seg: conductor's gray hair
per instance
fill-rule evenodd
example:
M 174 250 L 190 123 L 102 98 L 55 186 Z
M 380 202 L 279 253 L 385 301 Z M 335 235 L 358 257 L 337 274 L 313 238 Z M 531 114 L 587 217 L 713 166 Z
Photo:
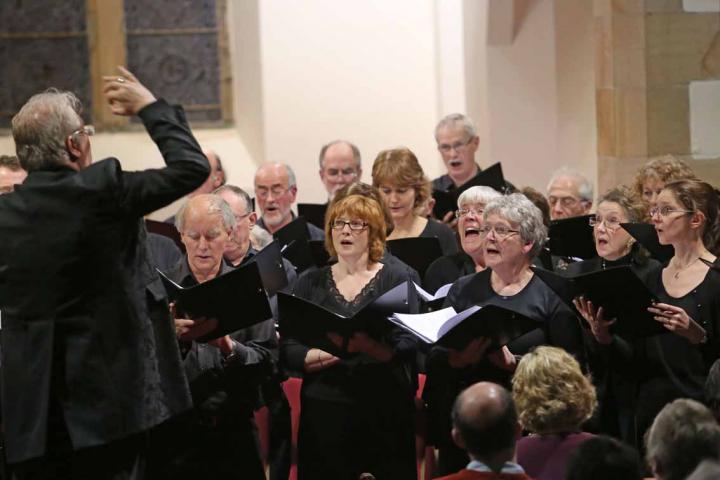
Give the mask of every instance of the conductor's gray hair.
M 80 115 L 82 111 L 82 105 L 79 99 L 71 92 L 52 88 L 32 96 L 12 119 L 12 132 L 16 147 L 16 153 L 22 167 L 28 172 L 67 162 L 70 158 L 65 143 L 68 136 L 82 127 L 83 121 Z

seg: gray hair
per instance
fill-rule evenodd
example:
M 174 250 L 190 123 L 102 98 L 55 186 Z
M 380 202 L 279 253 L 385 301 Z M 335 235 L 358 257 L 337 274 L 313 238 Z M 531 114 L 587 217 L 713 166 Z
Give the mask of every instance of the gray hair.
M 205 198 L 208 200 L 208 207 L 206 211 L 206 215 L 220 215 L 223 225 L 226 230 L 231 230 L 235 228 L 236 224 L 236 219 L 228 203 L 218 195 L 212 194 L 197 196 L 190 199 L 182 205 L 175 217 L 175 227 L 180 233 L 184 232 L 186 218 L 189 204 Z
M 550 192 L 549 191 L 555 181 L 560 178 L 570 178 L 577 184 L 579 197 L 585 201 L 592 202 L 594 193 L 593 188 L 593 184 L 581 173 L 566 166 L 563 166 L 554 172 L 546 188 L 546 192 Z
M 286 164 L 281 164 L 285 167 L 288 178 L 288 188 L 290 188 L 297 185 L 296 176 L 293 170 L 290 166 Z
M 502 196 L 503 195 L 490 187 L 486 186 L 474 186 L 465 190 L 458 198 L 457 204 L 458 208 L 461 208 L 463 204 L 470 203 L 482 203 L 486 204 L 493 200 Z
M 477 130 L 471 118 L 461 113 L 454 113 L 447 115 L 440 120 L 436 126 L 435 131 L 435 137 L 437 141 L 439 130 L 450 127 L 454 127 L 458 124 L 460 124 L 468 138 L 472 138 L 477 136 Z
M 28 172 L 68 162 L 69 158 L 65 143 L 68 136 L 83 126 L 83 122 L 80 116 L 82 105 L 79 99 L 71 92 L 52 88 L 31 97 L 12 119 L 12 132 L 16 147 L 16 153 L 23 168 Z
M 678 399 L 665 406 L 656 417 L 646 437 L 646 457 L 650 465 L 654 465 L 655 469 L 664 480 L 676 480 L 685 479 L 697 466 L 701 460 L 708 458 L 716 460 L 720 459 L 720 428 L 710 410 L 699 402 L 689 399 Z
M 351 149 L 354 161 L 355 161 L 358 168 L 361 168 L 361 155 L 359 150 L 357 146 L 350 142 L 345 140 L 335 140 L 324 145 L 321 149 L 319 156 L 319 160 L 320 168 L 323 168 L 324 158 L 327 150 L 334 145 L 343 144 L 347 145 Z
M 246 191 L 241 188 L 234 185 L 226 184 L 219 187 L 212 192 L 212 194 L 217 195 L 225 191 L 230 192 L 243 200 L 245 204 L 245 213 L 251 213 L 253 210 L 252 198 Z
M 493 200 L 486 205 L 483 216 L 484 221 L 487 221 L 488 216 L 495 214 L 504 218 L 513 224 L 518 225 L 519 234 L 522 240 L 527 243 L 533 243 L 533 247 L 529 253 L 530 258 L 535 257 L 540 251 L 547 237 L 547 227 L 544 225 L 541 211 L 528 198 L 521 194 L 515 193 L 505 196 L 501 196 Z

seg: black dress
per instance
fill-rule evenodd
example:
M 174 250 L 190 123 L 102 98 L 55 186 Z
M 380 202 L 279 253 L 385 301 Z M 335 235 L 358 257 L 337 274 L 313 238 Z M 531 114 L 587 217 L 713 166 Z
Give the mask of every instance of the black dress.
M 649 278 L 649 287 L 662 302 L 682 307 L 688 315 L 703 327 L 707 333 L 708 341 L 701 345 L 694 345 L 684 338 L 670 332 L 645 338 L 632 343 L 625 342 L 615 337 L 612 344 L 619 354 L 623 354 L 626 365 L 633 364 L 636 370 L 637 380 L 636 420 L 637 432 L 637 446 L 641 447 L 644 433 L 649 428 L 658 412 L 668 403 L 678 398 L 690 398 L 702 401 L 704 384 L 711 365 L 720 354 L 720 337 L 717 332 L 720 327 L 720 272 L 710 269 L 700 284 L 684 296 L 678 298 L 672 297 L 667 293 L 662 281 L 662 269 L 657 269 Z
M 413 337 L 395 328 L 384 340 L 393 347 L 395 354 L 390 363 L 381 363 L 363 354 L 347 355 L 340 363 L 319 372 L 304 374 L 301 396 L 301 412 L 298 445 L 298 479 L 319 479 L 356 480 L 361 473 L 370 472 L 378 479 L 416 479 L 414 403 L 417 376 L 414 366 L 416 343 Z M 338 291 L 333 279 L 330 267 L 306 272 L 297 280 L 293 293 L 343 315 L 352 315 L 374 298 L 409 278 L 407 270 L 386 264 L 352 302 L 347 302 Z M 280 345 L 281 359 L 291 371 L 303 371 L 305 358 L 310 347 L 289 338 L 283 338 Z M 338 355 L 338 348 L 327 339 L 318 339 L 319 349 Z
M 435 237 L 438 239 L 441 249 L 443 255 L 448 255 L 456 253 L 459 251 L 459 243 L 456 234 L 451 228 L 444 224 L 433 219 L 429 219 L 423 231 L 419 235 L 419 237 Z
M 636 376 L 625 354 L 616 350 L 618 340 L 614 342 L 616 346 L 603 346 L 596 341 L 589 328 L 583 328 L 583 336 L 586 348 L 588 367 L 597 392 L 598 406 L 592 418 L 584 427 L 585 431 L 598 432 L 619 438 L 631 444 L 635 443 L 635 421 Z M 563 273 L 569 275 L 576 275 L 624 265 L 629 265 L 641 280 L 647 284 L 649 277 L 662 267 L 657 261 L 641 255 L 634 251 L 612 262 L 599 257 L 588 260 L 569 264 Z
M 511 342 L 508 347 L 513 354 L 522 355 L 537 345 L 551 345 L 563 348 L 584 364 L 583 344 L 579 321 L 571 310 L 537 276 L 533 276 L 524 289 L 512 296 L 499 296 L 491 287 L 491 269 L 486 270 L 460 278 L 452 287 L 446 299 L 445 306 L 451 306 L 458 312 L 477 304 L 495 304 L 517 312 L 537 321 L 539 328 Z M 439 448 L 439 474 L 447 474 L 462 469 L 468 462 L 467 454 L 456 447 L 450 436 L 451 427 L 450 412 L 454 399 L 465 388 L 479 381 L 492 381 L 510 388 L 511 373 L 500 369 L 484 358 L 477 364 L 461 369 L 453 369 L 448 362 L 448 349 L 436 346 L 431 349 L 427 359 L 427 377 L 424 394 L 428 407 L 429 431 L 430 442 Z
M 447 284 L 452 283 L 461 277 L 475 273 L 475 264 L 472 257 L 461 250 L 454 254 L 441 257 L 434 261 L 428 268 L 425 274 L 423 285 L 424 289 L 434 294 L 439 288 Z

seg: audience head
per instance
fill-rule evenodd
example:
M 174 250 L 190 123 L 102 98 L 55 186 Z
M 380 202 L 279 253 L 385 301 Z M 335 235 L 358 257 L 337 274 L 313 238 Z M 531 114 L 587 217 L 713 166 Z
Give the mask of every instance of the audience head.
M 693 179 L 686 179 L 668 183 L 658 195 L 655 207 L 651 208 L 651 217 L 658 233 L 660 244 L 670 244 L 688 237 L 697 236 L 701 238 L 705 247 L 714 254 L 720 254 L 720 202 L 718 192 L 708 183 Z
M 645 204 L 636 196 L 632 190 L 624 186 L 620 186 L 609 190 L 599 198 L 596 212 L 590 219 L 590 223 L 593 227 L 593 231 L 596 249 L 599 256 L 607 260 L 616 260 L 630 253 L 635 241 L 619 224 L 631 222 L 642 222 L 646 215 Z
M 396 223 L 400 220 L 408 218 L 415 214 L 417 208 L 424 204 L 430 195 L 430 185 L 414 153 L 405 147 L 380 152 L 375 159 L 372 170 L 373 186 L 379 189 L 392 216 Z
M 685 480 L 717 480 L 720 476 L 720 462 L 713 460 L 703 460 L 693 472 Z
M 551 219 L 555 220 L 588 214 L 592 206 L 593 196 L 593 185 L 585 176 L 578 172 L 566 167 L 562 167 L 554 172 L 547 186 L 547 196 L 551 211 Z
M 320 152 L 319 158 L 320 168 L 319 172 L 321 180 L 328 194 L 328 198 L 332 199 L 336 192 L 344 186 L 352 182 L 359 181 L 362 175 L 361 162 L 361 156 L 357 147 L 353 144 L 347 141 L 341 140 L 336 140 L 323 146 Z
M 618 440 L 607 436 L 596 436 L 581 443 L 569 457 L 567 466 L 565 480 L 639 480 L 643 479 L 642 468 L 638 454 L 634 449 Z
M 186 203 L 181 207 L 175 218 L 175 224 L 181 236 L 182 241 L 186 248 L 188 263 L 194 275 L 207 279 L 219 274 L 225 250 L 236 224 L 234 215 L 229 205 L 219 195 L 207 194 L 200 194 L 188 199 Z
M 361 182 L 353 182 L 339 189 L 331 201 L 331 204 L 344 198 L 350 195 L 359 195 L 369 197 L 379 203 L 384 213 L 385 220 L 387 227 L 388 236 L 393 228 L 393 221 L 390 212 L 385 203 L 383 197 L 377 188 L 371 185 Z
M 473 177 L 477 171 L 477 166 L 475 162 L 475 154 L 479 146 L 479 138 L 472 120 L 465 115 L 458 113 L 453 113 L 442 118 L 435 128 L 435 137 L 438 148 L 449 175 L 456 185 L 461 185 Z
M 518 192 L 525 196 L 541 211 L 544 225 L 549 228 L 551 219 L 550 216 L 550 207 L 547 198 L 539 191 L 531 187 L 527 186 L 523 188 Z
M 352 194 L 334 202 L 330 205 L 326 214 L 325 225 L 325 246 L 331 257 L 345 258 L 349 260 L 367 254 L 369 262 L 378 262 L 382 257 L 384 252 L 387 226 L 385 222 L 385 214 L 380 204 L 370 197 L 357 194 Z
M 713 363 L 710 369 L 704 385 L 704 397 L 705 403 L 712 412 L 716 419 L 720 422 L 720 358 Z
M 245 256 L 250 246 L 250 232 L 255 225 L 258 216 L 252 208 L 252 200 L 249 194 L 239 187 L 232 185 L 224 185 L 212 192 L 224 200 L 229 206 L 233 213 L 235 220 L 235 226 L 225 251 L 225 257 L 234 264 L 242 260 Z
M 12 119 L 12 132 L 16 147 L 16 153 L 22 168 L 28 172 L 53 166 L 64 165 L 77 170 L 85 168 L 92 163 L 92 153 L 89 138 L 94 132 L 94 128 L 85 125 L 81 117 L 82 105 L 79 99 L 71 92 L 50 89 L 44 92 L 32 96 Z
M 657 197 L 666 184 L 678 180 L 695 178 L 695 175 L 691 168 L 684 162 L 670 155 L 656 158 L 649 161 L 638 170 L 634 182 L 634 189 L 639 197 L 649 206 L 654 206 L 657 200 Z
M 490 187 L 484 186 L 473 186 L 464 191 L 458 198 L 456 216 L 458 220 L 457 228 L 462 248 L 464 252 L 472 257 L 476 265 L 484 265 L 483 258 L 483 250 L 484 242 L 479 230 L 483 223 L 483 213 L 487 204 L 491 201 L 502 196 L 502 195 Z
M 657 479 L 664 480 L 681 480 L 686 478 L 698 465 L 704 459 L 720 460 L 720 429 L 712 413 L 708 408 L 696 401 L 688 399 L 678 399 L 665 406 L 656 417 L 646 436 L 646 458 Z
M 291 208 L 296 199 L 297 191 L 296 178 L 294 172 L 288 165 L 277 163 L 269 163 L 260 167 L 256 172 L 254 180 L 255 197 L 262 214 L 263 221 L 268 230 L 273 233 L 290 222 L 293 216 Z
M 28 174 L 21 166 L 17 157 L 14 156 L 0 155 L 0 194 L 8 193 L 13 191 L 15 185 L 22 184 Z
M 534 256 L 538 255 L 547 236 L 547 229 L 543 223 L 541 211 L 529 200 L 524 195 L 516 193 L 496 198 L 486 205 L 483 215 L 483 225 L 480 230 L 484 243 L 484 259 L 487 266 L 494 268 L 502 264 L 525 263 L 529 264 Z
M 204 149 L 203 152 L 207 158 L 210 166 L 210 174 L 203 184 L 194 191 L 187 195 L 191 197 L 201 194 L 207 194 L 211 193 L 221 186 L 225 184 L 226 180 L 221 160 L 218 154 L 212 150 L 208 149 Z
M 512 380 L 513 396 L 517 406 L 520 423 L 525 429 L 538 434 L 548 434 L 578 431 L 582 424 L 591 417 L 597 403 L 595 390 L 591 382 L 582 372 L 579 364 L 576 359 L 560 348 L 541 345 L 521 358 Z
M 479 382 L 462 391 L 455 401 L 452 411 L 452 419 L 453 423 L 452 436 L 455 443 L 462 449 L 467 451 L 471 458 L 481 461 L 490 467 L 501 468 L 506 461 L 511 461 L 514 455 L 516 441 L 520 434 L 520 429 L 513 399 L 509 392 L 501 386 L 490 382 Z

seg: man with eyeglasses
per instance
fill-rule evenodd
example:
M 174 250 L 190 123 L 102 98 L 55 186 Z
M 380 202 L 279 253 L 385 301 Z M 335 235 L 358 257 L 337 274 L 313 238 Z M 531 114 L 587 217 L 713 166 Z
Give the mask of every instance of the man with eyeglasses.
M 554 220 L 585 215 L 589 214 L 592 207 L 593 199 L 593 185 L 587 178 L 578 172 L 566 167 L 562 167 L 554 172 L 547 187 L 547 197 L 550 208 L 551 219 Z
M 323 146 L 320 152 L 319 158 L 320 168 L 319 172 L 320 178 L 328 194 L 328 199 L 331 200 L 339 189 L 353 182 L 360 180 L 362 175 L 361 158 L 358 148 L 353 144 L 344 140 L 336 140 Z
M 296 201 L 297 191 L 296 177 L 292 169 L 287 165 L 279 163 L 269 163 L 260 167 L 256 172 L 254 180 L 255 195 L 262 217 L 257 221 L 257 225 L 273 234 L 290 223 L 296 217 L 291 208 Z M 308 235 L 311 240 L 324 240 L 324 231 L 309 223 L 307 223 Z
M 29 177 L 11 193 L 0 197 L 0 307 L 2 311 L 2 413 L 6 460 L 12 464 L 13 480 L 35 479 L 114 480 L 146 478 L 147 438 L 149 430 L 192 406 L 164 289 L 149 260 L 143 216 L 191 192 L 207 178 L 210 168 L 181 111 L 158 99 L 131 73 L 121 68 L 121 76 L 104 77 L 104 94 L 114 115 L 139 116 L 164 158 L 166 167 L 142 172 L 124 172 L 119 161 L 112 157 L 93 164 L 90 137 L 94 131 L 81 118 L 82 105 L 74 94 L 54 89 L 32 96 L 12 119 L 12 131 L 19 160 Z
M 479 146 L 479 138 L 476 133 L 476 129 L 471 119 L 465 115 L 458 113 L 454 113 L 444 117 L 436 126 L 435 135 L 437 146 L 447 170 L 447 174 L 433 180 L 432 185 L 434 190 L 448 191 L 461 186 L 469 181 L 482 170 L 475 161 L 475 154 Z

